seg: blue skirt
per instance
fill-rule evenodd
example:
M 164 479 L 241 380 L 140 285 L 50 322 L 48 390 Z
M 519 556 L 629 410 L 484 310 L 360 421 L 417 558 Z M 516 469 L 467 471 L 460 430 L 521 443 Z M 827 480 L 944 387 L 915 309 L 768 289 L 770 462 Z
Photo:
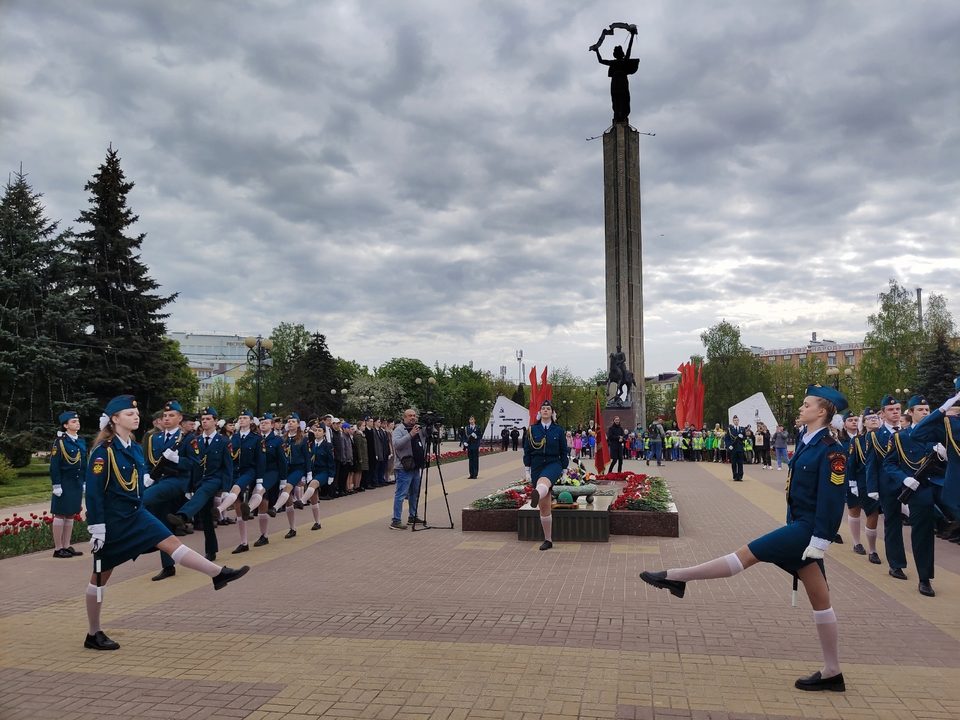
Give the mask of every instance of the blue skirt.
M 818 561 L 812 559 L 802 560 L 801 557 L 804 551 L 809 545 L 812 535 L 812 526 L 805 522 L 796 521 L 790 523 L 748 543 L 748 547 L 753 555 L 762 562 L 774 564 L 791 574 L 795 574 L 800 569 L 810 564 Z
M 292 486 L 296 487 L 303 478 L 304 480 L 306 473 L 302 468 L 289 468 L 286 482 Z
M 51 495 L 51 506 L 50 513 L 56 515 L 73 516 L 80 512 L 83 492 L 82 485 L 82 479 L 79 478 L 75 480 L 61 480 L 62 495 L 59 497 Z
M 174 534 L 141 505 L 132 515 L 126 517 L 108 516 L 106 520 L 106 543 L 97 555 L 101 561 L 103 570 L 109 570 L 129 560 L 135 560 L 139 555 L 156 550 L 156 545 Z
M 255 469 L 248 469 L 234 476 L 234 478 L 231 484 L 239 487 L 241 491 L 250 488 L 252 491 L 255 480 Z M 228 492 L 231 488 L 227 488 Z
M 563 473 L 563 469 L 559 461 L 554 461 L 542 466 L 531 468 L 531 481 L 535 486 L 539 478 L 544 477 L 550 481 L 551 488 L 557 482 Z

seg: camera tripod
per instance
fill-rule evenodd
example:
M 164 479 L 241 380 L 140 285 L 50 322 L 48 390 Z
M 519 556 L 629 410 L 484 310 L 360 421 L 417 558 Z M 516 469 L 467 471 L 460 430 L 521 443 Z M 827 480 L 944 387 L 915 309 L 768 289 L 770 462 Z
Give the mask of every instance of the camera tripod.
M 442 492 L 448 515 L 449 522 L 449 526 L 431 526 L 428 521 L 427 516 L 430 467 L 429 460 L 426 464 L 422 480 L 423 494 L 423 524 L 413 523 L 410 528 L 414 532 L 419 530 L 438 529 L 454 529 L 454 524 L 440 464 L 440 453 L 436 451 L 434 460 L 441 487 Z M 430 445 L 433 445 L 433 439 L 431 435 Z

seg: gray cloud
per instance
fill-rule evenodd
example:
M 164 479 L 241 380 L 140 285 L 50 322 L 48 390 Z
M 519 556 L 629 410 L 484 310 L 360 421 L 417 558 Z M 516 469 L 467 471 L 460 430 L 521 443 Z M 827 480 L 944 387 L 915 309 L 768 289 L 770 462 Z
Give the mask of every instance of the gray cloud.
M 949 295 L 960 279 L 957 245 L 960 133 L 957 129 L 960 8 L 952 2 L 903 3 L 652 3 L 625 17 L 620 3 L 529 2 L 445 3 L 335 2 L 99 2 L 93 5 L 62 2 L 10 1 L 0 9 L 0 66 L 6 79 L 0 113 L 0 159 L 9 170 L 23 164 L 53 217 L 70 224 L 87 201 L 81 189 L 113 141 L 136 188 L 130 198 L 147 238 L 143 254 L 166 292 L 181 292 L 169 325 L 179 330 L 264 331 L 282 321 L 301 321 L 326 333 L 333 352 L 373 365 L 399 354 L 517 371 L 512 350 L 522 346 L 529 362 L 565 365 L 585 376 L 604 363 L 601 142 L 583 142 L 609 125 L 608 78 L 586 49 L 609 21 L 635 21 L 640 71 L 631 79 L 632 125 L 657 137 L 642 137 L 647 372 L 670 369 L 699 348 L 699 332 L 723 317 L 740 324 L 747 344 L 797 346 L 815 329 L 841 340 L 858 339 L 888 277 Z

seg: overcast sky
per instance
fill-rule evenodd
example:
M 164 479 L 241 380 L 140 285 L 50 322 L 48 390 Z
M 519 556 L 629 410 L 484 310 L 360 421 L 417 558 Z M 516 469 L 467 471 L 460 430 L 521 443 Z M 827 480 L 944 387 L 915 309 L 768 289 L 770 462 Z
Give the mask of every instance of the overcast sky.
M 517 372 L 516 348 L 532 363 L 567 367 L 584 377 L 605 366 L 602 157 L 600 135 L 610 124 L 609 80 L 587 48 L 611 21 L 635 22 L 640 70 L 631 79 L 631 125 L 656 137 L 641 136 L 646 374 L 670 370 L 700 348 L 699 333 L 722 318 L 740 325 L 745 344 L 769 347 L 803 345 L 812 331 L 841 342 L 860 340 L 888 278 L 949 297 L 954 314 L 960 279 L 960 2 L 590 2 L 558 0 L 423 2 L 64 0 L 0 1 L 0 168 L 25 170 L 52 216 L 71 226 L 87 199 L 83 189 L 112 141 L 135 188 L 129 200 L 147 237 L 142 254 L 165 292 L 180 292 L 168 325 L 171 330 L 264 334 L 283 320 L 325 332 L 332 353 L 374 366 L 396 355 Z

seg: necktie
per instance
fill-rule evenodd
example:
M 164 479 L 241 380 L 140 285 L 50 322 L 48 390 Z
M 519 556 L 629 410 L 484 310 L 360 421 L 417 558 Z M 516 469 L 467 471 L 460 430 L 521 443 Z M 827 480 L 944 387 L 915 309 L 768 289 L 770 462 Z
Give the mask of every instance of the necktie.
M 895 432 L 899 432 L 900 428 L 899 426 L 894 426 L 893 431 Z
M 205 448 L 209 447 L 210 442 L 210 438 L 209 436 L 205 436 L 204 441 L 205 439 Z

